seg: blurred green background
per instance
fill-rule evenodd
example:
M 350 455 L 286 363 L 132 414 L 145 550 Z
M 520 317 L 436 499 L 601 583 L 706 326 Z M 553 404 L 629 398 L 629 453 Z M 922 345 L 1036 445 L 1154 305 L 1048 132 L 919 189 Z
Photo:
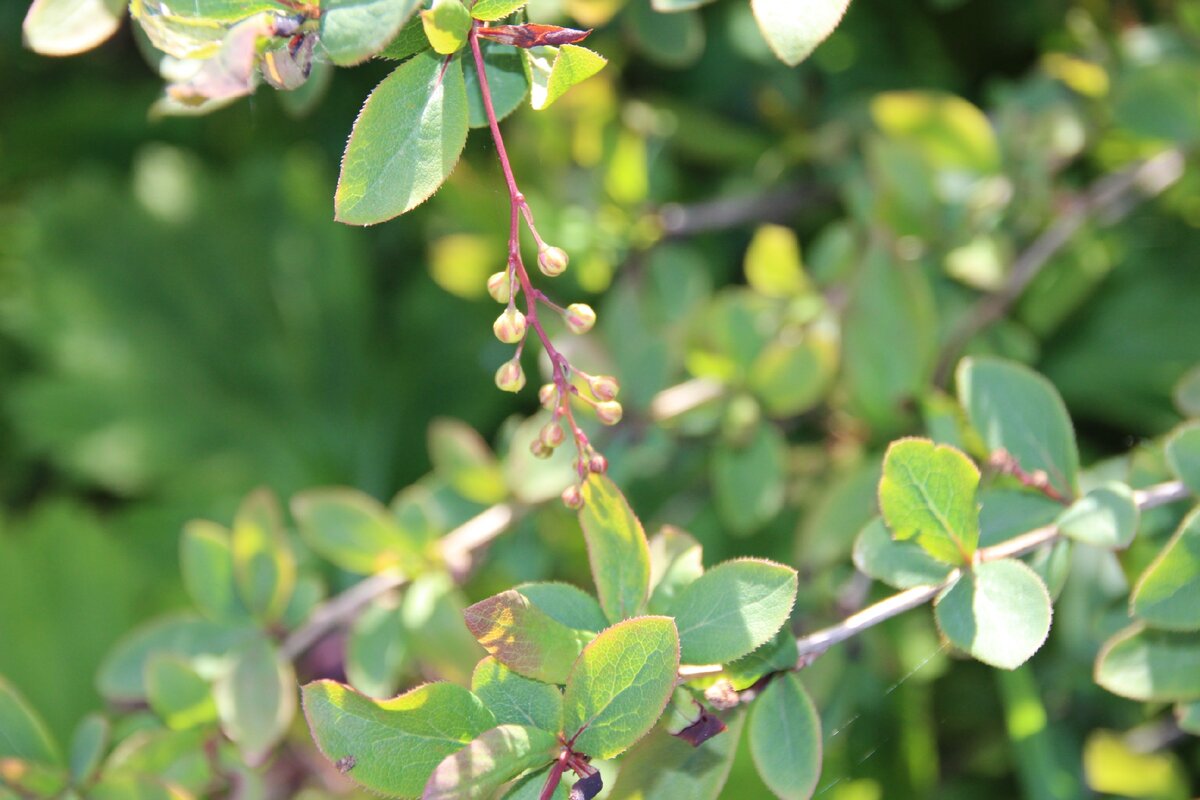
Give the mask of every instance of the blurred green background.
M 241 496 L 264 484 L 285 497 L 308 486 L 346 484 L 385 500 L 429 471 L 425 428 L 438 415 L 464 419 L 492 441 L 511 415 L 535 410 L 534 391 L 515 397 L 492 390 L 492 371 L 508 355 L 489 330 L 495 311 L 482 282 L 501 265 L 508 204 L 489 138 L 476 130 L 451 181 L 435 199 L 399 220 L 364 230 L 333 223 L 332 198 L 341 151 L 361 100 L 391 68 L 384 61 L 338 72 L 310 110 L 269 90 L 205 118 L 147 120 L 162 83 L 144 62 L 128 26 L 99 50 L 67 60 L 38 57 L 19 46 L 23 1 L 0 4 L 0 670 L 27 695 L 61 740 L 99 701 L 91 676 L 116 637 L 142 619 L 185 603 L 175 561 L 179 527 L 195 516 L 228 521 Z M 645 1 L 541 3 L 534 20 L 569 12 L 600 29 L 589 42 L 611 66 L 544 114 L 523 109 L 504 124 L 517 172 L 547 238 L 572 253 L 572 270 L 552 288 L 556 299 L 596 302 L 602 322 L 581 363 L 597 360 L 623 379 L 629 419 L 604 448 L 643 519 L 686 525 L 705 544 L 707 560 L 748 552 L 792 562 L 810 582 L 810 618 L 829 620 L 873 483 L 871 455 L 891 436 L 920 428 L 914 408 L 874 410 L 844 372 L 815 407 L 780 423 L 790 445 L 779 481 L 787 499 L 735 538 L 707 491 L 706 469 L 721 432 L 711 420 L 665 435 L 647 416 L 655 392 L 707 371 L 695 361 L 710 295 L 743 280 L 742 258 L 758 224 L 774 221 L 795 229 L 810 269 L 830 298 L 853 289 L 860 251 L 838 239 L 848 229 L 860 245 L 881 229 L 915 240 L 922 269 L 933 270 L 926 311 L 895 323 L 915 350 L 944 339 L 953 319 L 1062 208 L 1060 193 L 1170 145 L 1188 149 L 1200 140 L 1200 2 L 940 0 L 855 1 L 842 27 L 805 65 L 791 70 L 772 59 L 743 2 L 723 0 L 690 15 L 654 16 Z M 1042 776 L 1073 762 L 1090 730 L 1139 724 L 1141 710 L 1087 685 L 1090 613 L 1068 605 L 1059 617 L 1086 616 L 1031 673 L 1004 676 L 945 658 L 927 618 L 897 620 L 814 670 L 815 693 L 829 729 L 828 797 L 1069 796 L 1022 786 L 1016 761 L 1046 759 Z M 972 348 L 1002 352 L 1042 369 L 1062 391 L 1082 436 L 1086 463 L 1126 451 L 1178 422 L 1170 389 L 1200 353 L 1200 181 L 1193 164 L 1164 195 L 1113 224 L 1089 224 L 1040 276 L 1011 315 Z M 872 130 L 871 100 L 890 90 L 948 91 L 980 107 L 994 126 L 1011 196 L 991 210 L 978 194 L 953 203 L 929 199 L 952 176 L 915 163 Z M 528 530 L 467 592 L 546 575 L 586 581 L 578 544 Z M 766 195 L 775 199 L 724 228 L 664 238 L 665 206 Z M 1153 767 L 1166 777 L 1139 796 L 1184 797 L 1199 786 L 1200 749 L 1180 744 Z M 1040 692 L 1057 727 L 1028 751 L 1004 732 L 1002 719 Z M 990 253 L 955 275 L 943 268 L 947 254 L 972 243 Z M 729 797 L 758 797 L 753 770 L 739 760 Z

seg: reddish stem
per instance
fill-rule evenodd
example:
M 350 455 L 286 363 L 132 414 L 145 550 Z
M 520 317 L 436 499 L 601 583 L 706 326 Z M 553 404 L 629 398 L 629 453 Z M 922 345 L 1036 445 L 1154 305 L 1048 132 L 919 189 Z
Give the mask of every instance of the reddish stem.
M 538 316 L 537 301 L 546 297 L 533 286 L 520 254 L 520 221 L 522 214 L 539 248 L 544 244 L 533 223 L 532 212 L 517 184 L 506 149 L 495 112 L 478 35 L 482 23 L 475 20 L 469 33 L 469 40 L 479 82 L 485 112 L 509 193 L 511 210 L 508 249 L 508 264 L 510 277 L 515 276 L 525 297 L 526 305 L 525 315 L 527 324 L 538 336 L 551 362 L 553 382 L 558 390 L 559 413 L 567 420 L 578 451 L 577 471 L 581 479 L 586 477 L 589 445 L 588 438 L 576 422 L 570 405 L 571 385 L 568 377 L 571 369 L 568 359 L 554 347 Z
M 539 796 L 539 800 L 551 800 L 561 780 L 562 776 L 567 768 L 567 761 L 561 758 L 555 761 L 548 774 L 547 779 Z

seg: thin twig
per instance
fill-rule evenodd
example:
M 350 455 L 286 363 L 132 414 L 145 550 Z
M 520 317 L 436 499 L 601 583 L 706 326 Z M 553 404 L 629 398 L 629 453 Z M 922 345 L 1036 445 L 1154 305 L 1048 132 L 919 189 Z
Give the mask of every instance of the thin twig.
M 290 633 L 281 646 L 281 654 L 289 660 L 294 660 L 332 630 L 355 617 L 363 607 L 376 598 L 405 584 L 409 577 L 396 570 L 389 570 L 368 577 L 321 604 L 310 614 L 304 624 Z M 439 548 L 443 561 L 456 578 L 461 579 L 469 568 L 472 553 L 488 544 L 508 529 L 519 514 L 517 507 L 507 504 L 499 504 L 482 512 L 450 532 L 439 541 Z
M 961 572 L 954 569 L 941 584 L 915 587 L 899 592 L 852 615 L 840 622 L 802 637 L 797 642 L 800 659 L 796 668 L 801 668 L 811 662 L 812 655 L 822 653 L 833 645 L 846 640 L 871 627 L 932 600 L 960 577 Z M 1050 525 L 1034 529 L 993 546 L 979 550 L 976 555 L 977 561 L 983 562 L 1025 555 L 1057 540 L 1060 535 L 1056 526 Z M 1182 482 L 1172 481 L 1134 491 L 1134 501 L 1140 510 L 1145 510 L 1184 499 L 1190 494 Z
M 946 381 L 958 356 L 974 336 L 988 326 L 1004 317 L 1008 310 L 1051 259 L 1066 246 L 1089 220 L 1102 217 L 1109 223 L 1119 220 L 1141 201 L 1158 195 L 1179 180 L 1184 171 L 1185 158 L 1181 150 L 1172 148 L 1116 173 L 1099 178 L 1079 197 L 1070 202 L 1050 225 L 1016 258 L 1004 285 L 994 292 L 980 298 L 964 315 L 950 334 L 940 355 L 935 374 L 935 384 L 940 385 Z
M 795 184 L 759 194 L 711 200 L 688 205 L 670 204 L 662 206 L 656 215 L 663 237 L 682 237 L 733 228 L 750 223 L 773 222 L 786 222 L 800 209 L 831 200 L 834 194 L 825 188 L 807 184 Z

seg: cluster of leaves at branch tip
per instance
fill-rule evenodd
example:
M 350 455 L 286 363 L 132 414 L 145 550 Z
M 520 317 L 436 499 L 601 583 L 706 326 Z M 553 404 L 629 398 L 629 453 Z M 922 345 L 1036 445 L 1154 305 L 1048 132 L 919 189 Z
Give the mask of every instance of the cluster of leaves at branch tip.
M 305 713 L 319 748 L 335 764 L 353 757 L 355 765 L 346 775 L 363 787 L 392 796 L 439 798 L 484 797 L 513 781 L 550 796 L 567 768 L 576 772 L 575 794 L 589 796 L 600 787 L 598 774 L 588 760 L 652 757 L 672 736 L 658 724 L 672 703 L 693 722 L 705 718 L 707 734 L 696 736 L 694 728 L 679 740 L 698 748 L 730 754 L 743 730 L 740 710 L 728 716 L 707 703 L 704 681 L 679 684 L 681 664 L 728 664 L 729 674 L 745 687 L 767 678 L 770 708 L 752 710 L 748 727 L 756 762 L 769 786 L 812 785 L 819 773 L 820 723 L 798 679 L 769 677 L 796 667 L 795 640 L 786 627 L 798 588 L 796 571 L 762 559 L 742 558 L 702 570 L 699 544 L 674 528 L 649 540 L 619 489 L 605 476 L 592 473 L 582 485 L 583 504 L 578 513 L 598 598 L 561 582 L 524 584 L 480 601 L 462 612 L 466 627 L 488 655 L 476 665 L 469 689 L 446 683 L 427 684 L 391 700 L 374 700 L 338 683 L 320 681 L 303 687 Z

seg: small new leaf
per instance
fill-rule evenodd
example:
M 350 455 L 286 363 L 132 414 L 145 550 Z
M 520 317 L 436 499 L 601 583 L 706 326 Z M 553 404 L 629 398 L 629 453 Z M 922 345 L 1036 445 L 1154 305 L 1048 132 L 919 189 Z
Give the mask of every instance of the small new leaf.
M 460 0 L 435 0 L 430 10 L 420 12 L 426 36 L 433 49 L 439 54 L 448 55 L 455 53 L 466 43 L 471 24 L 471 16 Z
M 588 549 L 592 574 L 603 610 L 610 621 L 614 622 L 631 617 L 640 612 L 648 597 L 650 564 L 648 544 L 642 525 L 615 484 L 607 476 L 591 474 L 583 485 L 584 505 L 578 515 Z

